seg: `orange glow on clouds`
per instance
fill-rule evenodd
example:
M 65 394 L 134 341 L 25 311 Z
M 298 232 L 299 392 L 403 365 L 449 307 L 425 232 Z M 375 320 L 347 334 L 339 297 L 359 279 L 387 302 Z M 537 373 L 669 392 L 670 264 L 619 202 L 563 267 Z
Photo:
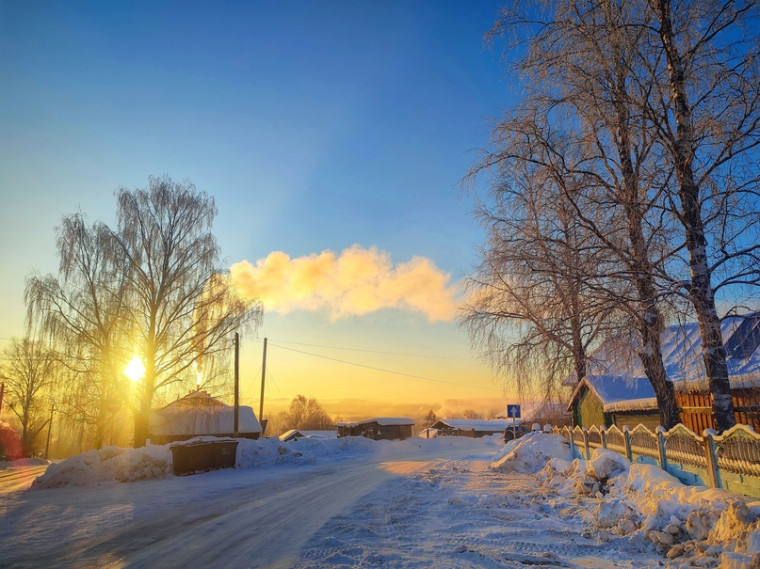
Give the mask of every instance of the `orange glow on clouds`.
M 431 260 L 417 255 L 407 262 L 393 265 L 390 254 L 373 247 L 367 249 L 355 245 L 342 251 L 340 256 L 329 250 L 316 254 L 294 258 L 281 251 L 276 251 L 252 264 L 246 260 L 233 264 L 229 271 L 233 282 L 244 295 L 260 298 L 266 310 L 282 314 L 298 310 L 316 311 L 325 309 L 333 319 L 370 313 L 381 309 L 394 308 L 422 313 L 431 321 L 449 321 L 455 317 L 458 307 L 456 287 L 449 284 L 450 277 L 439 270 Z

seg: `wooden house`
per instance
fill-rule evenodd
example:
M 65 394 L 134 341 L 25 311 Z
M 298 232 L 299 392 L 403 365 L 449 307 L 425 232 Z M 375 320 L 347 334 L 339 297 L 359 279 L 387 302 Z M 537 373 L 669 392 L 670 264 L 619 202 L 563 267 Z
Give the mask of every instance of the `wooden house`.
M 403 440 L 412 436 L 412 428 L 414 423 L 411 419 L 405 418 L 376 418 L 355 422 L 345 422 L 337 423 L 338 438 L 350 436 L 361 436 L 375 440 Z
M 206 391 L 193 391 L 186 396 L 160 409 L 151 411 L 149 423 L 149 439 L 154 444 L 163 444 L 190 439 L 199 436 L 232 437 L 234 430 L 234 407 L 226 404 L 211 396 Z M 238 437 L 245 438 L 258 439 L 262 432 L 262 428 L 251 407 L 238 406 Z
M 629 337 L 618 336 L 607 341 L 591 355 L 587 364 L 587 374 L 576 384 L 568 408 L 576 426 L 634 426 L 641 423 L 653 430 L 659 423 L 658 407 L 654 392 L 639 359 L 635 340 Z M 714 428 L 712 417 L 712 401 L 701 352 L 701 336 L 696 322 L 669 327 L 663 332 L 662 352 L 668 380 L 674 384 L 681 422 L 695 432 L 700 433 L 707 428 Z M 728 317 L 722 320 L 722 331 L 737 423 L 749 425 L 760 433 L 760 312 L 748 315 Z
M 470 420 L 448 419 L 442 419 L 437 421 L 426 430 L 430 433 L 436 432 L 434 436 L 461 436 L 478 438 L 495 434 L 503 435 L 506 429 L 513 426 L 513 420 Z M 514 426 L 519 426 L 521 422 L 517 421 Z

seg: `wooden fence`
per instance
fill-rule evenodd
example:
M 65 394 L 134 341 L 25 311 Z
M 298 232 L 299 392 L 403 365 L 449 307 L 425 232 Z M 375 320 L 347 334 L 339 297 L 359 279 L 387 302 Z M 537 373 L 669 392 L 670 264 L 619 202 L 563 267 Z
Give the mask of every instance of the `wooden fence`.
M 593 448 L 605 448 L 625 456 L 631 461 L 646 462 L 657 465 L 687 483 L 704 485 L 760 498 L 760 437 L 753 428 L 745 425 L 737 425 L 720 436 L 708 428 L 700 437 L 684 425 L 680 424 L 667 431 L 659 426 L 654 433 L 641 424 L 632 429 L 625 427 L 621 431 L 616 425 L 608 428 L 554 427 L 552 432 L 563 436 L 569 440 L 577 456 L 590 459 Z

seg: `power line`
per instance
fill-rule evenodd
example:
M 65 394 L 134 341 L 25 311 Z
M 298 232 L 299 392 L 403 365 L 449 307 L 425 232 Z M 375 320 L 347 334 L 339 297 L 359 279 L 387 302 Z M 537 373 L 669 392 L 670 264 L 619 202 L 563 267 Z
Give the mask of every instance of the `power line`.
M 491 388 L 469 385 L 461 383 L 442 380 L 434 378 L 385 369 L 331 357 L 295 349 L 280 345 L 270 343 L 271 346 L 290 351 L 318 358 L 372 370 L 391 374 L 440 383 L 478 389 L 486 389 L 491 390 Z
M 329 349 L 362 352 L 386 355 L 391 355 L 420 358 L 443 359 L 467 361 L 473 361 L 473 358 L 456 357 L 452 356 L 446 356 L 427 354 L 418 354 L 399 352 L 394 352 L 374 350 L 368 349 L 328 345 L 297 342 L 275 340 L 282 344 L 296 345 Z

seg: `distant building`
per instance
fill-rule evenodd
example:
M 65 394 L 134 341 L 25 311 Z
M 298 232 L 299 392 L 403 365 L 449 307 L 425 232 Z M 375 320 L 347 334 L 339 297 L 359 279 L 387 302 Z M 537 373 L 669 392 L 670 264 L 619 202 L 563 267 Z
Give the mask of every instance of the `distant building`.
M 357 422 L 342 422 L 336 424 L 338 434 L 338 438 L 353 436 L 361 436 L 375 440 L 403 440 L 412 436 L 412 428 L 414 423 L 411 419 L 405 418 L 392 418 L 375 418 Z
M 573 424 L 586 427 L 617 425 L 620 429 L 625 425 L 632 427 L 640 423 L 652 429 L 659 425 L 658 405 L 652 386 L 644 372 L 635 343 L 630 337 L 618 336 L 605 342 L 590 355 L 586 368 L 587 373 L 577 384 L 570 378 L 575 387 L 567 409 L 572 413 Z M 696 322 L 666 328 L 662 337 L 662 354 L 668 380 L 673 383 L 680 412 L 680 421 L 694 432 L 700 433 L 707 428 L 714 428 L 712 420 L 712 401 L 701 352 L 701 335 Z M 760 312 L 743 316 L 734 316 L 723 319 L 721 325 L 724 344 L 727 354 L 727 365 L 737 423 L 750 425 L 760 432 Z
M 336 430 L 304 430 L 292 429 L 278 436 L 280 441 L 285 442 L 297 440 L 301 438 L 318 439 L 335 439 L 338 435 Z
M 208 436 L 231 437 L 234 433 L 234 407 L 226 404 L 210 396 L 207 392 L 198 390 L 160 409 L 152 411 L 149 420 L 149 439 L 154 444 L 165 444 L 171 442 L 186 440 L 198 436 Z M 241 405 L 238 410 L 238 436 L 242 438 L 258 439 L 263 431 L 251 407 Z
M 448 419 L 442 419 L 437 421 L 426 430 L 430 435 L 430 439 L 434 436 L 461 436 L 477 438 L 490 435 L 497 434 L 503 435 L 506 429 L 513 426 L 512 420 L 470 420 Z M 519 420 L 514 425 L 520 425 Z M 435 430 L 435 435 L 431 434 Z

